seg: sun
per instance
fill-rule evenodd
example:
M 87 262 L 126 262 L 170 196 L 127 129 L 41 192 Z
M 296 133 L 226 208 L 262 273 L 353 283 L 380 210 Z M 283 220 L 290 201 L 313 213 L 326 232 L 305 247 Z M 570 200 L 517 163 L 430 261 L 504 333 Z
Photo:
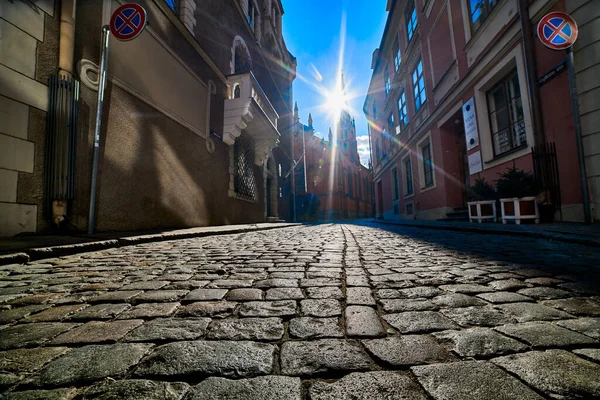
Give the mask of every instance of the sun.
M 333 90 L 328 90 L 325 94 L 325 107 L 330 115 L 333 117 L 334 121 L 337 121 L 342 112 L 348 108 L 345 94 L 343 90 L 337 85 Z

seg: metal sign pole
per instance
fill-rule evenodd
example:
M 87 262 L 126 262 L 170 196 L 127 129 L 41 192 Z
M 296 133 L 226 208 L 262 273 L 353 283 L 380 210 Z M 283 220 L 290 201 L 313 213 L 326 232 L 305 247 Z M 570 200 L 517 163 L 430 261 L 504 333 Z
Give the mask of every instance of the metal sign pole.
M 587 181 L 587 175 L 584 154 L 579 109 L 578 98 L 576 89 L 576 85 L 574 63 L 574 57 L 572 47 L 567 48 L 567 65 L 573 114 L 574 120 L 574 125 L 580 173 L 581 186 L 583 199 L 584 215 L 584 219 L 585 223 L 591 223 L 591 214 Z
M 95 128 L 94 143 L 93 164 L 91 184 L 90 204 L 89 209 L 88 234 L 94 234 L 95 205 L 97 182 L 97 176 L 101 128 L 103 103 L 106 75 L 106 66 L 108 54 L 108 50 L 110 30 L 109 25 L 102 26 L 102 37 L 101 60 L 98 83 L 97 114 Z

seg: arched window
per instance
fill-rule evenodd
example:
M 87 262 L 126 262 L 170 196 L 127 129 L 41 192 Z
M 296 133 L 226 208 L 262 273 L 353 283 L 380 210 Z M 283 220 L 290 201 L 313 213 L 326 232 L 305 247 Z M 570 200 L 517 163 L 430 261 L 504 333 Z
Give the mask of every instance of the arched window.
M 241 96 L 241 89 L 239 84 L 237 84 L 234 86 L 234 90 L 233 95 L 234 99 L 240 98 Z
M 233 47 L 233 74 L 240 74 L 249 72 L 252 68 L 252 62 L 249 50 L 245 42 L 241 37 L 237 36 L 234 40 Z

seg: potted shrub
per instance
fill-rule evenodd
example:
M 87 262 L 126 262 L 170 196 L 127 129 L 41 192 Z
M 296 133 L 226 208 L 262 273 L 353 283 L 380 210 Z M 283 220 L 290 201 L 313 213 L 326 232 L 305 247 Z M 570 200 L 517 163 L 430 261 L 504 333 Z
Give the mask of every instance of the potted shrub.
M 474 220 L 480 223 L 487 221 L 492 221 L 496 222 L 496 206 L 497 194 L 493 186 L 490 184 L 483 178 L 478 177 L 476 180 L 474 185 L 469 188 L 469 197 L 470 201 L 468 202 L 469 218 L 470 222 L 474 222 Z
M 534 220 L 539 224 L 539 212 L 536 197 L 540 191 L 540 187 L 532 173 L 520 169 L 513 166 L 512 168 L 507 168 L 505 172 L 501 173 L 499 178 L 496 182 L 496 188 L 500 198 L 502 222 L 505 223 L 510 220 L 514 220 L 518 225 L 523 220 Z

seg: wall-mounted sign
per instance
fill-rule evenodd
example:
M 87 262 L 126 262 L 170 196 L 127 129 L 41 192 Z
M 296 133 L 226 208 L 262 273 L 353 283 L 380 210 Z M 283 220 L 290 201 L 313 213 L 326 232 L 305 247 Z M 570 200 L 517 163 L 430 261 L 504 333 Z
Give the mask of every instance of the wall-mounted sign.
M 539 87 L 543 85 L 555 77 L 560 73 L 567 70 L 567 64 L 566 60 L 565 60 L 550 71 L 540 78 L 538 80 Z
M 124 41 L 132 40 L 140 34 L 145 28 L 147 21 L 146 10 L 141 6 L 134 3 L 121 5 L 112 15 L 110 22 L 110 29 L 113 36 L 119 40 Z
M 478 136 L 477 123 L 474 104 L 474 100 L 472 97 L 468 102 L 464 104 L 462 108 L 466 142 L 467 146 L 467 151 L 479 145 L 479 140 Z
M 468 157 L 469 167 L 469 171 L 470 175 L 472 175 L 481 172 L 482 170 L 481 151 L 476 151 L 478 152 L 469 155 Z
M 576 23 L 571 16 L 563 12 L 551 12 L 543 17 L 539 22 L 537 28 L 538 39 L 547 47 L 553 50 L 563 50 L 572 46 L 576 41 L 578 34 L 578 28 Z

